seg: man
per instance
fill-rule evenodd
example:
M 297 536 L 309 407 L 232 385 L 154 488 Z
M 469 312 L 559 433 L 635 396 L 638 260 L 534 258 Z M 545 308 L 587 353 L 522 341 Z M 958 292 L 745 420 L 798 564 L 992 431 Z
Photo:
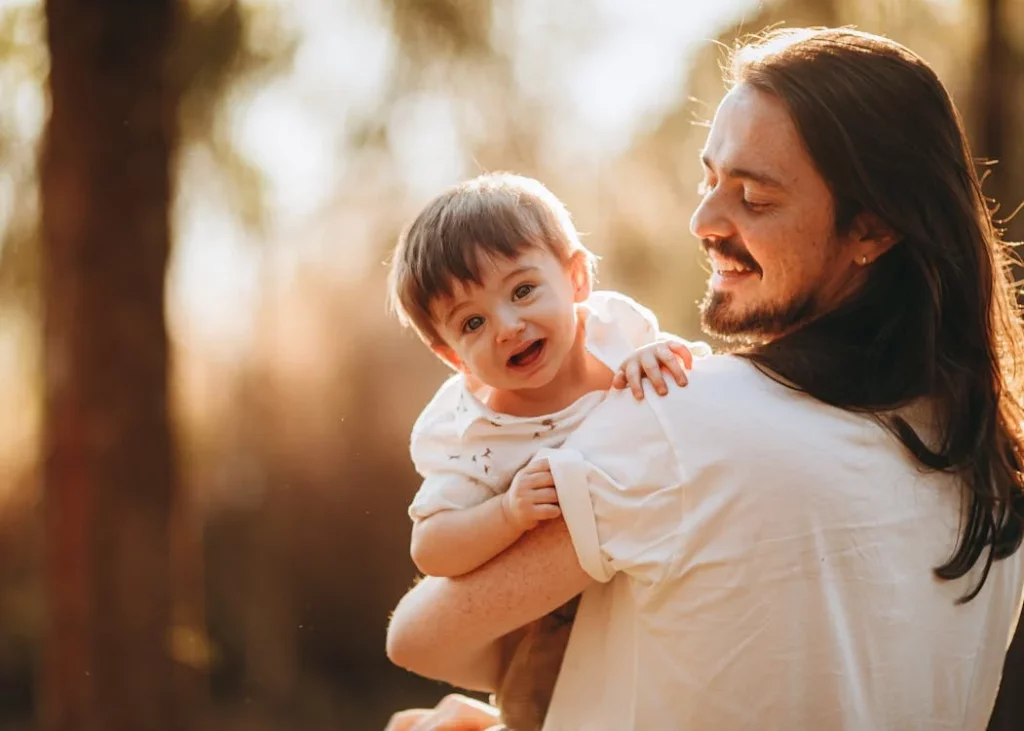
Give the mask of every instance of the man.
M 958 117 L 945 89 L 925 62 L 897 43 L 851 30 L 776 31 L 735 53 L 727 94 L 716 114 L 702 157 L 705 170 L 703 199 L 690 224 L 714 268 L 702 309 L 705 330 L 736 340 L 737 352 L 698 361 L 686 387 L 641 402 L 614 392 L 558 450 L 546 451 L 564 518 L 544 523 L 495 560 L 459 580 L 424 580 L 401 601 L 389 628 L 388 656 L 410 670 L 472 689 L 492 688 L 502 636 L 585 590 L 545 729 L 819 729 L 985 729 L 996 696 L 1005 649 L 1019 614 L 1024 571 L 1020 547 L 1024 336 L 1005 267 L 1006 253 L 991 223 Z M 628 453 L 621 448 L 623 431 L 642 449 Z

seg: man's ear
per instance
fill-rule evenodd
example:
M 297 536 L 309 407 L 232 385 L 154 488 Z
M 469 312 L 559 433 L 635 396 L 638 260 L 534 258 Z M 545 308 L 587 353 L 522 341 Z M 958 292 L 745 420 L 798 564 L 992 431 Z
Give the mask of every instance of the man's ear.
M 573 287 L 574 292 L 574 301 L 578 303 L 582 302 L 589 298 L 592 292 L 593 286 L 593 279 L 587 256 L 584 251 L 576 251 L 571 256 L 569 262 L 569 272 Z
M 867 265 L 875 261 L 902 240 L 902 236 L 891 226 L 873 212 L 863 211 L 855 217 L 851 227 L 852 241 L 852 251 L 856 264 Z
M 435 355 L 449 366 L 455 370 L 464 373 L 468 373 L 464 364 L 456 353 L 451 347 L 441 344 L 430 345 L 431 350 Z

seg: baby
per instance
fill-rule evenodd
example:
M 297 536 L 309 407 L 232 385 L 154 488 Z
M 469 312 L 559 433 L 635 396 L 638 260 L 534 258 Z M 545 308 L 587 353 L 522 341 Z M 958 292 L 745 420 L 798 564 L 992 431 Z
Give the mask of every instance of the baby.
M 423 482 L 408 511 L 413 522 L 411 551 L 416 567 L 426 575 L 451 577 L 467 573 L 496 556 L 540 522 L 560 515 L 553 479 L 545 465 L 519 472 L 539 449 L 558 446 L 612 388 L 631 387 L 636 398 L 644 398 L 641 379 L 646 376 L 660 395 L 667 392 L 663 368 L 682 386 L 692 362 L 691 348 L 678 338 L 660 333 L 655 315 L 623 294 L 592 290 L 596 257 L 583 246 L 563 204 L 538 181 L 510 174 L 487 174 L 449 189 L 431 202 L 403 234 L 394 253 L 389 285 L 391 305 L 404 325 L 412 326 L 430 350 L 457 372 L 441 386 L 415 423 L 411 437 L 411 456 Z M 577 599 L 509 637 L 496 699 L 505 726 L 516 731 L 541 728 L 564 654 Z

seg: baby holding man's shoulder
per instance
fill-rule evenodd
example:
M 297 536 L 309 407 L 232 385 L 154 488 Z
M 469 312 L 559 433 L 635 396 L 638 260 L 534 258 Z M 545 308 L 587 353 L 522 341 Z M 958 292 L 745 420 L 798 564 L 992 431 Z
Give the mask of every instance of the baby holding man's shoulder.
M 510 174 L 487 174 L 451 188 L 430 202 L 401 237 L 391 264 L 390 297 L 395 312 L 456 374 L 443 384 L 417 420 L 411 436 L 411 455 L 423 482 L 411 504 L 413 561 L 425 575 L 455 576 L 469 572 L 495 557 L 538 523 L 561 515 L 550 470 L 542 462 L 522 470 L 540 448 L 557 448 L 612 388 L 631 388 L 637 398 L 643 399 L 642 379 L 649 379 L 658 395 L 666 393 L 665 370 L 682 386 L 694 354 L 709 354 L 708 346 L 661 333 L 655 315 L 623 294 L 593 290 L 595 256 L 582 245 L 565 206 L 539 181 Z M 541 729 L 569 635 L 577 600 L 522 630 L 512 638 L 495 697 L 507 727 L 516 731 Z

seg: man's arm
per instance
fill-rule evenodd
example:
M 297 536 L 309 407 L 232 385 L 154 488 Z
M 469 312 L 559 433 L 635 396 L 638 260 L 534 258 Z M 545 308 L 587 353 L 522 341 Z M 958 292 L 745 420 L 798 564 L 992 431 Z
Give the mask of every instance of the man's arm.
M 471 689 L 493 690 L 498 678 L 502 637 L 557 608 L 581 592 L 593 581 L 580 567 L 566 525 L 560 518 L 541 524 L 496 558 L 468 574 L 455 578 L 427 578 L 417 584 L 401 601 L 393 614 L 387 637 L 387 655 L 392 662 L 415 673 Z

